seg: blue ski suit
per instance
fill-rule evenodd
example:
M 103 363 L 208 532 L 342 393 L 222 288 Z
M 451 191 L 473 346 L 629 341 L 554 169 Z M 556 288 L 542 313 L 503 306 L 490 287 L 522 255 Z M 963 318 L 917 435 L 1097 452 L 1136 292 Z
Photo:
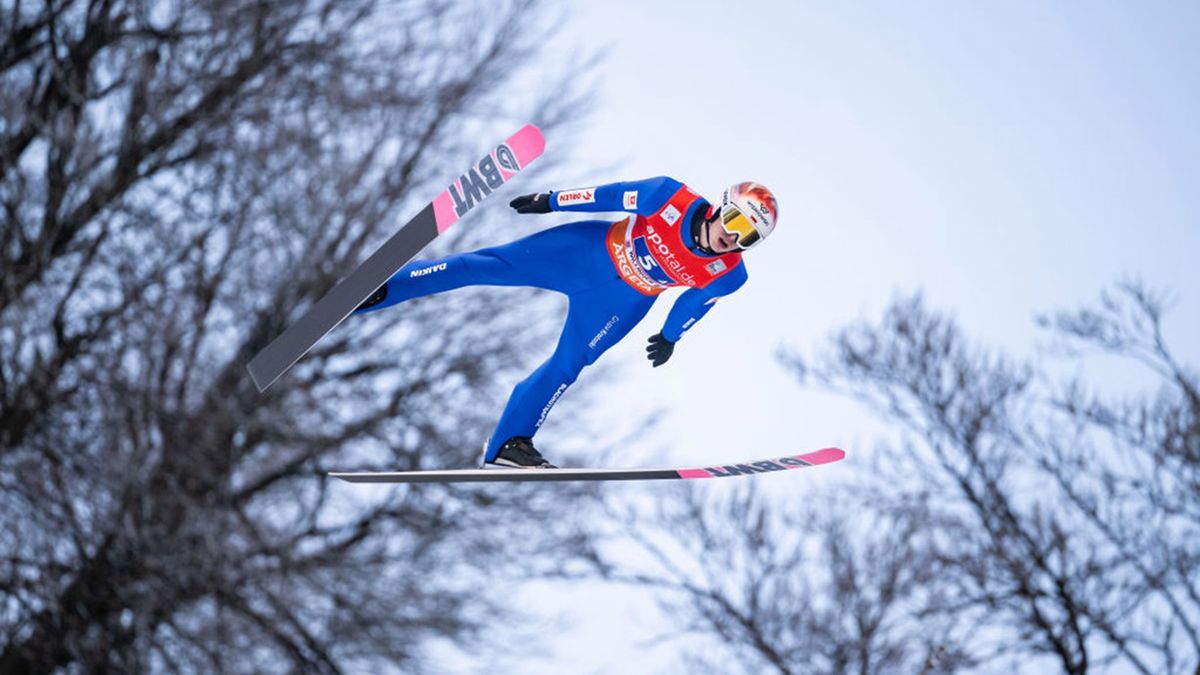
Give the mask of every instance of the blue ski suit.
M 661 333 L 674 343 L 722 297 L 740 288 L 748 278 L 741 257 L 715 256 L 700 251 L 694 242 L 690 225 L 695 217 L 705 217 L 710 204 L 669 176 L 550 193 L 549 204 L 554 211 L 623 212 L 635 214 L 620 221 L 588 220 L 554 227 L 506 244 L 431 260 L 413 260 L 387 281 L 384 299 L 355 313 L 373 312 L 407 300 L 472 285 L 529 286 L 561 292 L 569 298 L 568 314 L 554 353 L 514 389 L 488 443 L 484 459 L 492 460 L 508 438 L 534 435 L 561 396 L 587 366 L 628 334 L 648 312 L 660 291 L 669 286 L 692 285 L 675 300 Z M 703 284 L 674 268 L 678 263 L 655 236 L 665 230 L 665 222 L 682 225 L 671 232 L 670 248 L 686 259 L 688 250 L 716 274 Z M 629 258 L 622 258 L 612 250 L 614 237 L 628 248 Z M 648 251 L 646 239 L 658 242 L 660 251 Z M 668 221 L 656 220 L 665 211 Z

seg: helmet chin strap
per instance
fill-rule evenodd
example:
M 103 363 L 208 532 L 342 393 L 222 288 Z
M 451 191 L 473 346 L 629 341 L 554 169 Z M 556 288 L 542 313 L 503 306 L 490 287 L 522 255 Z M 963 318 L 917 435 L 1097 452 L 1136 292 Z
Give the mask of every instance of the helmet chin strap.
M 719 211 L 714 206 L 710 205 L 704 217 L 694 219 L 692 238 L 697 248 L 706 253 L 712 255 L 718 255 L 711 247 L 710 223 L 719 215 Z M 704 243 L 701 243 L 701 235 L 703 235 Z

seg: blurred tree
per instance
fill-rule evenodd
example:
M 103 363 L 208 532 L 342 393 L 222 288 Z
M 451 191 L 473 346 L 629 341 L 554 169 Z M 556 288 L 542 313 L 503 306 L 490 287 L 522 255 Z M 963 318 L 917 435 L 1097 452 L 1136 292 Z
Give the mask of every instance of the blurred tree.
M 774 498 L 750 481 L 742 489 L 682 487 L 647 513 L 645 507 L 616 507 L 614 541 L 628 535 L 637 545 L 635 552 L 598 546 L 592 559 L 605 579 L 658 590 L 662 611 L 673 622 L 670 640 L 701 636 L 694 646 L 679 642 L 684 672 L 812 674 L 950 672 L 964 663 L 962 653 L 948 645 L 953 625 L 936 616 L 916 618 L 927 604 L 938 565 L 931 559 L 926 507 L 918 502 L 891 512 L 875 512 L 858 494 L 796 494 L 795 500 Z
M 781 358 L 802 380 L 813 380 L 862 399 L 900 429 L 900 437 L 884 441 L 871 466 L 844 484 L 818 491 L 758 494 L 767 476 L 738 493 L 684 489 L 663 503 L 653 517 L 629 510 L 621 522 L 645 558 L 638 563 L 595 550 L 592 562 L 610 579 L 655 587 L 679 627 L 704 636 L 703 649 L 688 649 L 689 665 L 710 671 L 805 673 L 924 673 L 961 671 L 1200 673 L 1200 401 L 1197 372 L 1178 361 L 1162 335 L 1163 299 L 1132 282 L 1103 295 L 1099 306 L 1042 319 L 1068 349 L 1054 349 L 1074 373 L 1086 370 L 1082 358 L 1095 349 L 1120 358 L 1104 372 L 1121 372 L 1117 398 L 1092 392 L 1079 378 L 1055 385 L 1059 358 L 1023 363 L 973 347 L 950 318 L 927 309 L 921 296 L 898 299 L 877 325 L 859 323 L 836 333 L 832 351 L 812 366 L 792 352 Z M 1120 369 L 1126 360 L 1144 366 L 1148 377 Z M 1140 394 L 1137 376 L 1156 391 Z
M 554 328 L 535 319 L 555 314 L 545 295 L 522 296 L 520 317 L 501 310 L 515 290 L 474 290 L 347 322 L 264 395 L 254 391 L 244 363 L 493 142 L 528 120 L 551 132 L 581 114 L 583 61 L 553 72 L 538 71 L 535 58 L 552 20 L 537 1 L 453 2 L 446 0 L 218 0 L 200 3 L 142 0 L 56 1 L 41 3 L 4 2 L 0 8 L 0 218 L 0 672 L 192 670 L 230 672 L 375 670 L 383 660 L 414 670 L 431 642 L 473 640 L 504 608 L 484 581 L 490 567 L 552 541 L 562 557 L 571 555 L 573 540 L 548 523 L 540 493 L 431 487 L 382 491 L 332 489 L 326 470 L 460 465 L 473 460 L 512 383 L 541 355 L 533 346 Z M 479 242 L 488 221 L 480 214 L 438 246 L 460 248 Z M 545 537 L 510 537 L 507 530 L 535 520 Z M 539 80 L 539 96 L 520 84 Z
M 909 431 L 907 444 L 886 451 L 890 476 L 910 476 L 879 492 L 881 510 L 908 502 L 914 494 L 934 496 L 941 603 L 927 609 L 981 625 L 972 642 L 963 645 L 974 661 L 1040 665 L 1067 673 L 1116 670 L 1146 673 L 1195 673 L 1200 666 L 1200 589 L 1194 572 L 1200 549 L 1196 479 L 1200 448 L 1200 409 L 1196 373 L 1179 364 L 1162 338 L 1162 300 L 1133 282 L 1104 295 L 1100 306 L 1043 320 L 1075 345 L 1100 347 L 1122 359 L 1143 363 L 1159 391 L 1148 397 L 1123 373 L 1119 403 L 1088 394 L 1079 379 L 1063 387 L 1054 384 L 1058 359 L 1022 364 L 971 346 L 951 319 L 926 309 L 920 296 L 896 301 L 879 326 L 856 325 L 838 333 L 833 354 L 811 371 L 795 356 L 788 359 L 797 372 L 857 396 Z M 1085 369 L 1077 351 L 1058 352 L 1073 370 Z
M 1059 423 L 1030 430 L 1028 437 L 1040 468 L 1055 484 L 1089 534 L 1097 539 L 1123 591 L 1113 602 L 1087 617 L 1133 670 L 1144 673 L 1200 673 L 1200 487 L 1200 374 L 1177 359 L 1163 335 L 1164 298 L 1138 283 L 1126 283 L 1102 295 L 1099 305 L 1042 319 L 1043 325 L 1056 329 L 1068 354 L 1083 355 L 1097 350 L 1141 366 L 1157 390 L 1151 395 L 1133 392 L 1117 397 L 1092 393 L 1080 379 L 1071 380 L 1051 397 Z

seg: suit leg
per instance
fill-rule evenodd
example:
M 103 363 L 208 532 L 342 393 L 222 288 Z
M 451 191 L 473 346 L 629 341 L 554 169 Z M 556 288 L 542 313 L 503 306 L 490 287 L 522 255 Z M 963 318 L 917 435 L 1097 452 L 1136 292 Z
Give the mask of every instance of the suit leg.
M 544 422 L 552 407 L 576 380 L 582 370 L 593 363 L 606 351 L 622 339 L 646 315 L 655 298 L 641 295 L 621 282 L 571 295 L 567 318 L 554 353 L 529 376 L 515 387 L 488 444 L 485 460 L 492 460 L 505 441 L 515 436 L 533 436 Z

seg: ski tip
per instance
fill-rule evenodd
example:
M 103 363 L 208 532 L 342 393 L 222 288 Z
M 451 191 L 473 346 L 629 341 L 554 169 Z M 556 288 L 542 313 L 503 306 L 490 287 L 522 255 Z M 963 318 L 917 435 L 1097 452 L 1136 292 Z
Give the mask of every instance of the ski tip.
M 510 137 L 508 142 L 518 156 L 518 160 L 522 167 L 542 154 L 545 148 L 545 139 L 540 129 L 535 124 L 527 124 Z
M 845 452 L 841 448 L 831 447 L 813 452 L 796 456 L 800 459 L 812 465 L 827 464 L 842 460 L 845 456 Z

